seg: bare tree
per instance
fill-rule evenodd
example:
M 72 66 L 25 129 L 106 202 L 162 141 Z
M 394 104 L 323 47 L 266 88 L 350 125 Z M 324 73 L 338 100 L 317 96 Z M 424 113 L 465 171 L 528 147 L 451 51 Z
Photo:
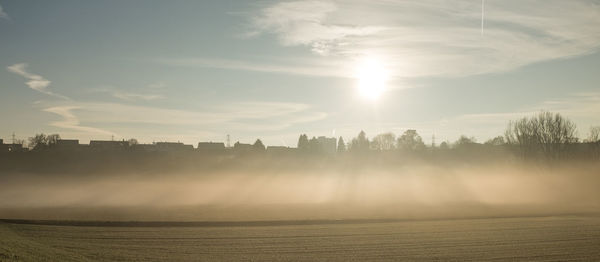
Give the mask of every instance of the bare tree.
M 587 140 L 587 142 L 592 143 L 596 143 L 600 142 L 600 126 L 591 126 L 590 129 Z
M 138 145 L 139 144 L 138 140 L 134 138 L 130 138 L 128 141 L 128 145 L 131 147 L 132 146 Z
M 372 139 L 370 145 L 372 149 L 377 150 L 391 150 L 395 148 L 395 143 L 396 137 L 393 133 L 389 132 L 387 133 L 379 134 Z
M 60 139 L 61 139 L 59 134 L 51 134 L 47 136 L 47 145 L 48 147 L 52 147 L 56 145 Z
M 37 134 L 33 137 L 31 137 L 27 140 L 29 140 L 29 147 L 34 150 L 43 150 L 55 146 L 60 139 L 60 135 L 56 134 L 46 135 L 42 133 L 38 134 Z
M 577 142 L 576 131 L 576 127 L 574 123 L 557 113 L 555 114 L 548 112 L 540 112 L 537 116 L 529 117 L 525 117 L 519 120 L 509 122 L 505 135 L 507 143 L 518 146 L 521 152 L 523 157 L 537 156 L 539 154 L 552 159 L 558 158 L 565 153 L 566 149 L 569 144 Z
M 487 145 L 495 146 L 504 145 L 506 143 L 504 137 L 502 136 L 497 136 L 493 138 L 488 140 L 483 144 Z
M 47 138 L 45 134 L 41 133 L 39 134 L 34 135 L 36 136 L 30 137 L 28 138 L 29 142 L 29 148 L 33 149 L 34 150 L 39 150 L 45 148 L 47 144 Z
M 595 159 L 599 159 L 600 157 L 600 126 L 592 126 L 594 127 L 590 127 L 590 131 L 588 137 L 586 141 L 589 145 L 591 149 L 591 157 Z

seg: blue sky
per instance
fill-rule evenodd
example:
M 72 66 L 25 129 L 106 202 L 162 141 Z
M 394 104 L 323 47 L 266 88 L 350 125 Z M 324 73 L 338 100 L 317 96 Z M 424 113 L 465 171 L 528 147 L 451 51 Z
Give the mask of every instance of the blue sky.
M 21 139 L 40 132 L 61 134 L 65 138 L 93 139 L 136 138 L 142 142 L 179 141 L 195 144 L 199 141 L 224 141 L 228 133 L 234 141 L 251 142 L 260 137 L 268 145 L 295 145 L 299 134 L 344 136 L 347 141 L 362 129 L 370 136 L 389 131 L 399 134 L 408 129 L 416 129 L 428 142 L 434 133 L 437 141 L 454 140 L 461 134 L 476 137 L 480 142 L 502 133 L 508 121 L 543 110 L 559 111 L 577 123 L 580 137 L 585 137 L 590 126 L 600 124 L 600 3 L 596 1 L 507 1 L 503 0 L 469 1 L 176 1 L 0 1 L 0 120 L 0 137 L 8 141 L 13 132 Z M 365 58 L 376 59 L 386 73 L 385 89 L 377 99 L 367 99 L 358 93 L 356 69 Z

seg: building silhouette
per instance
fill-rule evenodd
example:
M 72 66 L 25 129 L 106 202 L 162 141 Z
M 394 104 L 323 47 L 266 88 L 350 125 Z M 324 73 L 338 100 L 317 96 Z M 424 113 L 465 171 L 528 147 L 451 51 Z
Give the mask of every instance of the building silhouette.
M 8 144 L 4 144 L 4 143 L 3 139 L 0 139 L 0 152 L 21 152 L 26 150 L 23 146 L 22 144 L 14 144 L 16 143 Z
M 317 139 L 319 147 L 319 151 L 322 153 L 329 154 L 335 154 L 337 150 L 337 139 L 335 138 L 330 138 L 323 136 L 321 136 L 317 138 Z
M 96 140 L 91 140 L 89 144 L 89 148 L 92 150 L 103 151 L 120 150 L 124 150 L 128 148 L 129 146 L 129 142 L 125 141 L 116 141 L 108 140 L 110 141 Z
M 197 151 L 204 153 L 221 153 L 225 151 L 225 144 L 221 142 L 199 142 L 197 147 Z
M 168 152 L 193 151 L 193 145 L 186 145 L 180 142 L 157 142 L 155 143 L 156 149 L 157 151 Z

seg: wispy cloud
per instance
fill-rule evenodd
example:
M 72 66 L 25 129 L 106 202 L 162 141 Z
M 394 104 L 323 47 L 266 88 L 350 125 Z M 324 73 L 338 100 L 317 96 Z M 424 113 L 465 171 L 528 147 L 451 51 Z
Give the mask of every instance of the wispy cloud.
M 348 71 L 344 70 L 344 65 L 335 61 L 322 61 L 312 60 L 310 61 L 292 58 L 287 61 L 278 61 L 274 60 L 266 61 L 250 61 L 197 57 L 193 58 L 166 58 L 154 60 L 158 63 L 170 66 L 216 68 L 221 69 L 236 70 L 260 72 L 298 75 L 317 76 L 328 77 L 332 76 L 337 77 L 348 77 Z
M 385 63 L 391 73 L 397 78 L 431 76 L 446 76 L 450 77 L 507 71 L 533 63 L 590 53 L 598 50 L 600 42 L 600 5 L 597 1 L 585 0 L 575 0 L 489 1 L 485 3 L 485 35 L 481 34 L 482 12 L 482 2 L 467 0 L 449 2 L 432 0 L 414 1 L 401 1 L 381 0 L 377 1 L 341 0 L 323 1 L 311 0 L 309 1 L 279 2 L 265 5 L 251 17 L 253 35 L 268 34 L 275 35 L 283 46 L 306 46 L 317 55 L 321 55 L 330 60 L 334 59 L 350 62 L 360 56 L 375 54 L 385 59 Z
M 115 98 L 126 101 L 138 101 L 140 100 L 145 101 L 149 101 L 161 99 L 165 99 L 165 95 L 154 93 L 155 89 L 160 89 L 160 87 L 156 87 L 148 88 L 153 89 L 151 92 L 134 92 L 122 90 L 112 87 L 104 87 L 102 88 L 92 89 L 93 92 L 106 93 Z
M 54 93 L 46 89 L 52 82 L 39 75 L 31 73 L 27 71 L 27 63 L 20 63 L 16 64 L 7 67 L 8 71 L 22 76 L 27 79 L 26 85 L 30 88 L 39 92 L 49 95 L 65 99 L 69 99 L 62 95 Z
M 197 111 L 140 106 L 112 103 L 65 102 L 58 105 L 47 106 L 41 105 L 43 111 L 60 115 L 64 120 L 52 122 L 52 126 L 63 128 L 67 130 L 88 132 L 94 134 L 135 133 L 126 130 L 139 131 L 139 126 L 143 125 L 146 131 L 153 130 L 155 134 L 162 133 L 164 128 L 171 128 L 175 127 L 179 130 L 202 132 L 218 132 L 223 133 L 225 129 L 229 132 L 245 132 L 258 131 L 262 132 L 283 130 L 296 124 L 317 121 L 325 118 L 328 114 L 313 111 L 311 106 L 305 104 L 272 102 L 247 102 L 231 103 L 203 108 Z M 114 131 L 107 131 L 93 126 L 111 126 Z
M 151 83 L 146 86 L 147 88 L 156 90 L 161 89 L 163 89 L 167 87 L 167 84 L 163 82 L 153 82 L 155 83 Z
M 59 121 L 51 122 L 50 125 L 60 128 L 73 130 L 80 131 L 87 133 L 96 134 L 102 134 L 113 135 L 114 133 L 102 129 L 85 126 L 81 126 L 79 119 L 74 115 L 73 111 L 79 109 L 79 107 L 73 106 L 57 106 L 43 109 L 43 111 L 53 113 L 58 115 L 62 117 L 63 119 Z
M 10 18 L 6 12 L 4 11 L 2 6 L 0 6 L 0 19 L 8 19 L 6 20 L 10 19 Z
M 280 35 L 280 39 L 284 45 L 309 45 L 314 52 L 321 54 L 327 54 L 341 44 L 343 45 L 344 39 L 351 39 L 353 38 L 372 35 L 385 29 L 384 27 L 355 24 L 331 23 L 327 23 L 328 16 L 338 11 L 338 7 L 335 3 L 328 1 L 298 1 L 294 2 L 284 2 L 269 6 L 260 11 L 260 15 L 253 18 L 253 22 L 261 31 L 268 31 Z
M 111 94 L 115 97 L 124 100 L 134 101 L 135 100 L 145 100 L 147 101 L 152 100 L 163 99 L 164 97 L 163 95 L 155 94 L 146 94 L 127 92 L 116 91 Z

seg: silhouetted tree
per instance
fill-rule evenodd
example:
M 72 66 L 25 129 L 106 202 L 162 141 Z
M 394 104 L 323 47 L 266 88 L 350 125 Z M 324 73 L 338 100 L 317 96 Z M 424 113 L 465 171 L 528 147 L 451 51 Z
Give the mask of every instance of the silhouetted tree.
M 464 135 L 462 135 L 457 139 L 458 140 L 454 142 L 453 147 L 459 149 L 463 149 L 471 147 L 477 144 L 476 139 L 473 137 L 468 137 Z
M 134 138 L 132 138 L 128 140 L 129 147 L 130 146 L 134 146 L 138 144 L 138 140 Z
M 260 139 L 257 139 L 253 145 L 253 148 L 257 151 L 265 151 L 266 149 L 264 145 Z
M 52 134 L 47 136 L 47 143 L 48 147 L 52 147 L 56 145 L 60 139 L 60 135 L 56 134 Z
M 360 132 L 357 137 L 353 139 L 350 145 L 350 151 L 357 152 L 367 152 L 369 149 L 369 141 L 364 131 L 360 131 Z
M 395 143 L 396 137 L 393 133 L 390 132 L 386 133 L 380 134 L 374 137 L 371 141 L 371 148 L 375 150 L 390 150 L 394 149 L 394 145 Z
M 448 142 L 444 141 L 439 145 L 440 150 L 448 150 L 449 148 Z
M 38 150 L 44 147 L 45 147 L 47 140 L 46 135 L 42 133 L 38 134 L 34 135 L 36 136 L 30 137 L 29 138 L 29 147 L 34 150 Z
M 590 127 L 590 131 L 586 140 L 589 144 L 591 148 L 591 157 L 595 159 L 599 159 L 600 157 L 600 126 L 593 126 L 595 127 Z
M 306 134 L 301 134 L 298 140 L 298 144 L 297 146 L 299 151 L 305 152 L 309 151 L 309 142 L 308 138 Z
M 587 140 L 586 141 L 590 143 L 596 143 L 600 142 L 600 126 L 591 126 L 590 129 Z
M 568 145 L 577 142 L 577 137 L 575 136 L 576 128 L 575 124 L 566 118 L 557 113 L 555 114 L 548 112 L 540 112 L 537 116 L 529 117 L 525 117 L 519 120 L 509 122 L 505 135 L 506 139 L 508 143 L 519 147 L 523 157 L 529 157 L 538 155 L 540 153 L 547 158 L 557 158 L 564 154 Z
M 505 143 L 504 137 L 502 136 L 498 136 L 496 137 L 495 137 L 486 141 L 484 144 L 486 145 L 490 145 L 495 146 L 504 145 Z
M 338 153 L 342 153 L 346 151 L 346 145 L 343 139 L 344 138 L 340 136 L 340 138 L 338 140 L 337 151 Z
M 33 137 L 29 137 L 29 147 L 33 149 L 34 150 L 42 150 L 47 149 L 53 146 L 55 146 L 60 137 L 58 134 L 53 134 L 46 136 L 45 134 L 41 133 L 37 134 Z
M 409 129 L 411 130 L 406 130 L 397 140 L 397 148 L 401 150 L 412 151 L 416 151 L 425 149 L 425 145 L 421 138 L 415 130 Z

